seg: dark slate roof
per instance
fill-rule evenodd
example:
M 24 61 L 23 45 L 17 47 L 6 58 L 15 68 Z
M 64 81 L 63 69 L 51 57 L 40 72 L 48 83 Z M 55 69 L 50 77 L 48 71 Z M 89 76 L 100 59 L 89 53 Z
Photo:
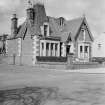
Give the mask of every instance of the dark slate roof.
M 26 36 L 29 35 L 27 36 L 36 35 L 40 35 L 41 33 L 41 31 L 39 25 L 35 24 L 32 25 L 29 20 L 25 19 L 27 20 L 20 26 L 20 30 L 18 32 L 17 36 L 15 37 L 19 38 L 20 37 L 25 38 L 25 36 Z
M 50 29 L 50 35 L 53 37 L 60 37 L 60 38 L 62 42 L 66 42 L 69 36 L 70 38 L 71 36 L 71 40 L 74 41 L 81 26 L 84 20 L 86 21 L 84 17 L 77 18 L 69 21 L 66 21 L 65 19 L 64 24 L 62 27 L 58 24 L 58 18 L 48 17 L 47 16 L 48 20 Z M 16 38 L 23 37 L 21 38 L 25 38 L 25 36 L 30 35 L 28 36 L 35 35 L 41 35 L 41 30 L 39 25 L 36 21 L 36 23 L 32 25 L 28 19 L 26 19 L 24 23 L 19 27 L 19 30 L 17 35 Z
M 63 31 L 66 32 L 70 33 L 72 39 L 74 40 L 81 26 L 84 19 L 83 16 L 82 18 L 72 19 L 74 20 L 67 21 Z
M 13 36 L 9 38 L 12 39 L 18 38 L 20 37 L 24 39 L 26 36 L 30 36 L 30 38 L 32 34 L 32 36 L 35 35 L 41 35 L 41 28 L 40 28 L 43 24 L 44 22 L 48 22 L 49 24 L 50 32 L 50 36 L 56 37 L 60 37 L 61 41 L 63 42 L 67 41 L 68 37 L 71 37 L 71 40 L 74 41 L 75 41 L 77 34 L 83 22 L 85 21 L 85 24 L 86 22 L 87 24 L 86 19 L 87 18 L 83 17 L 78 18 L 68 21 L 63 18 L 64 17 L 56 18 L 48 16 L 46 16 L 46 12 L 44 7 L 45 6 L 41 4 L 37 4 L 32 7 L 34 8 L 28 8 L 31 9 L 35 12 L 32 13 L 35 13 L 33 18 L 33 22 L 32 20 L 30 21 L 28 17 L 28 14 L 26 19 L 25 22 L 21 25 L 19 26 L 18 30 L 17 35 L 13 37 Z M 64 25 L 62 26 L 60 26 L 60 19 L 64 19 L 61 21 L 64 21 Z
M 81 17 L 67 21 L 67 20 L 64 21 L 64 25 L 62 27 L 58 24 L 57 20 L 59 20 L 57 18 L 49 17 L 49 24 L 51 31 L 51 36 L 56 36 L 61 37 L 61 41 L 64 42 L 66 42 L 69 36 L 70 38 L 71 36 L 71 40 L 74 41 L 75 41 L 78 34 L 78 30 L 79 31 L 81 27 L 83 22 L 85 22 L 89 31 L 92 41 L 93 39 L 93 38 L 90 30 L 85 17 Z
M 32 36 L 35 35 L 41 35 L 41 30 L 40 26 L 42 26 L 44 22 L 48 22 L 49 24 L 50 32 L 50 36 L 56 37 L 60 37 L 63 42 L 67 41 L 68 37 L 71 37 L 71 40 L 74 41 L 75 41 L 75 40 L 77 36 L 77 34 L 83 22 L 85 21 L 85 24 L 86 22 L 87 24 L 86 19 L 85 17 L 82 17 L 70 20 L 70 21 L 65 20 L 63 17 L 57 18 L 52 17 L 48 16 L 46 16 L 46 12 L 44 7 L 45 6 L 41 4 L 37 4 L 32 7 L 34 8 L 28 8 L 31 9 L 35 12 L 32 13 L 35 13 L 33 18 L 33 22 L 32 20 L 30 21 L 28 17 L 28 14 L 26 19 L 25 22 L 21 25 L 19 26 L 18 30 L 17 35 L 13 37 L 13 36 L 9 38 L 12 39 L 18 38 L 20 37 L 24 39 L 26 36 L 30 36 L 30 38 L 32 34 Z M 63 19 L 64 23 L 64 25 L 62 26 L 60 26 L 60 19 Z M 91 35 L 91 32 L 90 33 Z M 92 38 L 92 35 L 91 36 Z
M 61 37 L 61 38 L 63 42 L 67 40 L 70 35 L 71 37 L 71 39 L 74 40 L 78 31 L 79 30 L 82 23 L 84 19 L 83 17 L 81 18 L 79 18 L 68 21 L 65 20 L 64 24 L 65 25 L 61 27 L 57 22 L 57 19 L 52 17 L 49 17 L 49 24 L 51 31 L 51 35 L 53 36 L 57 36 Z

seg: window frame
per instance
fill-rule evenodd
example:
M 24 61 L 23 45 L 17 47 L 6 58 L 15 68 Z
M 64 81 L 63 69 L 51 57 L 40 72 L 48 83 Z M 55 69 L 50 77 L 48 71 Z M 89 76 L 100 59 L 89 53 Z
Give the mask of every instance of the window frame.
M 84 50 L 85 53 L 88 53 L 88 47 L 90 46 L 83 46 L 85 47 Z
M 42 49 L 43 51 L 44 49 L 44 43 L 41 43 Z
M 80 49 L 80 53 L 83 53 L 83 46 L 81 44 Z

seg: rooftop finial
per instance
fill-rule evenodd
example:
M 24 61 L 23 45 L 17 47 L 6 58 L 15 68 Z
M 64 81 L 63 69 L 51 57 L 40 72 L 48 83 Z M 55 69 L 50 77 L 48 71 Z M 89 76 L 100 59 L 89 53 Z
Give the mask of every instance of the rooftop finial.
M 86 16 L 84 12 L 83 14 L 83 18 L 87 17 Z

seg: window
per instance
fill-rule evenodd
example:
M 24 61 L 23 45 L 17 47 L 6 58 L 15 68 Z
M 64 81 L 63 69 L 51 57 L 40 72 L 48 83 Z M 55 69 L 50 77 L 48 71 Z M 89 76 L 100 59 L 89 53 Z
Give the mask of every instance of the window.
M 44 43 L 42 43 L 42 51 L 44 48 Z
M 89 52 L 88 51 L 88 46 L 85 46 L 85 53 Z
M 88 53 L 88 46 L 85 46 L 85 53 Z
M 81 47 L 80 45 L 80 53 L 82 53 L 83 49 L 82 45 Z
M 64 24 L 64 20 L 66 20 L 62 17 L 59 18 L 60 22 L 60 24 L 59 22 L 60 26 L 63 26 Z
M 47 33 L 48 25 L 44 25 L 44 36 L 47 36 Z
M 55 44 L 55 50 L 57 50 L 57 44 Z
M 85 29 L 82 29 L 83 39 L 84 42 L 85 40 L 85 36 L 86 34 Z
M 70 54 L 70 45 L 67 45 L 66 49 L 67 51 L 66 50 L 67 54 Z

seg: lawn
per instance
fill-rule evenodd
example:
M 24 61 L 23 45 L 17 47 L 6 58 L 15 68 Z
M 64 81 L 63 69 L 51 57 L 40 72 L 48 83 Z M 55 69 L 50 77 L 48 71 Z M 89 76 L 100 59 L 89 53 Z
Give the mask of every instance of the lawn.
M 55 70 L 48 70 L 40 69 L 42 70 L 37 70 L 37 68 L 31 67 L 25 67 L 0 65 L 0 87 L 1 89 L 5 89 L 10 88 L 10 89 L 15 88 L 17 88 L 29 86 L 50 87 L 57 87 L 59 88 L 59 92 L 63 95 L 73 100 L 74 103 L 68 105 L 105 105 L 105 74 L 103 73 L 87 73 L 71 72 Z

